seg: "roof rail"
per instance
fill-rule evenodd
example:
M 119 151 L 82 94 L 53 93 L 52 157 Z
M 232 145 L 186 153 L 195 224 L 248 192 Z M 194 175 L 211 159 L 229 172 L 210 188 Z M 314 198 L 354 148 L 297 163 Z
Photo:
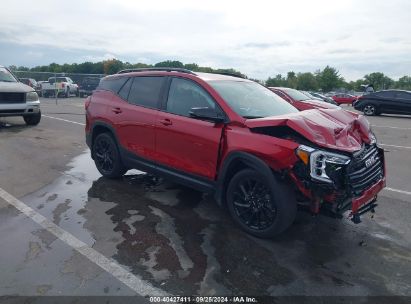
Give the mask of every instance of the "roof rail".
M 155 67 L 153 68 L 142 68 L 128 69 L 122 70 L 117 73 L 118 74 L 133 72 L 137 72 L 154 71 L 165 71 L 170 72 L 174 71 L 175 72 L 179 72 L 184 73 L 191 74 L 195 75 L 195 73 L 187 69 L 181 68 L 163 67 Z
M 229 76 L 245 79 L 247 79 L 247 77 L 243 75 L 235 74 L 237 73 L 223 72 L 214 71 L 210 73 L 213 74 L 217 74 Z

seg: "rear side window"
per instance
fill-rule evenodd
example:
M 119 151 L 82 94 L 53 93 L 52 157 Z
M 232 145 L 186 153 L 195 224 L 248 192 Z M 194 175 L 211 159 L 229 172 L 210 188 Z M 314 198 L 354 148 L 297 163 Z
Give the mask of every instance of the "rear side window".
M 394 98 L 395 96 L 395 92 L 391 91 L 384 91 L 376 93 L 375 94 L 376 96 L 384 98 Z
M 204 108 L 217 109 L 214 100 L 198 85 L 191 81 L 178 78 L 173 78 L 171 83 L 167 102 L 167 106 L 166 111 L 175 114 L 190 117 L 189 113 L 192 108 L 199 107 Z
M 403 99 L 410 99 L 411 101 L 411 94 L 406 92 L 397 92 L 396 94 L 396 98 Z
M 111 91 L 117 94 L 121 88 L 125 83 L 128 79 L 127 77 L 116 77 L 114 78 L 106 78 L 101 80 L 98 89 L 99 89 Z
M 164 83 L 165 78 L 160 76 L 154 77 L 141 76 L 139 77 L 135 77 L 132 82 L 130 91 L 128 95 L 128 99 L 129 103 L 146 107 L 155 108 L 159 108 L 159 103 L 162 90 Z

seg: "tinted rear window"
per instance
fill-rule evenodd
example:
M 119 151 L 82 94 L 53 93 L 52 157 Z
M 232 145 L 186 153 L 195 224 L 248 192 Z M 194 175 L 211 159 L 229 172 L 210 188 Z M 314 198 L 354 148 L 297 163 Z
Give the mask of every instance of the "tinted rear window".
M 127 77 L 112 77 L 110 78 L 105 78 L 101 80 L 98 89 L 99 89 L 111 91 L 117 94 L 121 88 L 125 83 L 128 79 Z
M 128 100 L 131 104 L 140 105 L 146 107 L 154 108 L 158 108 L 161 94 L 161 90 L 163 86 L 165 77 L 150 77 L 142 76 L 140 77 L 135 77 L 133 80 L 130 91 L 128 95 Z

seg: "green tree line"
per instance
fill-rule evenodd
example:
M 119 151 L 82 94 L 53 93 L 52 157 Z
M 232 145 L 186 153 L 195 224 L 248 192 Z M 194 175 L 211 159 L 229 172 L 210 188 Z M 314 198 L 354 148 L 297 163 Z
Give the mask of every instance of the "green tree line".
M 368 84 L 372 84 L 376 90 L 389 89 L 398 89 L 411 90 L 411 76 L 404 76 L 396 80 L 389 77 L 380 72 L 376 72 L 364 75 L 364 77 L 355 81 L 345 81 L 336 68 L 327 65 L 324 69 L 313 72 L 296 73 L 292 70 L 285 75 L 279 74 L 264 80 L 252 79 L 268 86 L 283 86 L 303 90 L 328 92 L 335 89 L 342 88 L 347 90 L 362 91 L 361 85 Z M 219 73 L 229 73 L 245 77 L 246 75 L 234 69 L 217 69 L 209 67 L 203 67 L 193 63 L 185 64 L 179 61 L 168 60 L 152 64 L 122 62 L 116 59 L 111 59 L 94 63 L 90 62 L 67 64 L 62 64 L 52 63 L 48 65 L 37 66 L 32 68 L 21 66 L 10 66 L 11 70 L 38 72 L 67 73 L 104 74 L 109 75 L 125 69 L 159 67 L 168 67 L 183 68 L 198 72 Z

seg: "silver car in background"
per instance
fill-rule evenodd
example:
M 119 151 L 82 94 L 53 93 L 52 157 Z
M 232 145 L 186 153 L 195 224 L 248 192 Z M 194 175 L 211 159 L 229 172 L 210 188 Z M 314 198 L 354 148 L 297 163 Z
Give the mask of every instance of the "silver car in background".
M 27 125 L 37 125 L 41 119 L 40 103 L 38 95 L 33 88 L 18 81 L 18 79 L 12 74 L 10 70 L 3 66 L 0 66 L 0 117 L 15 116 L 21 116 Z

